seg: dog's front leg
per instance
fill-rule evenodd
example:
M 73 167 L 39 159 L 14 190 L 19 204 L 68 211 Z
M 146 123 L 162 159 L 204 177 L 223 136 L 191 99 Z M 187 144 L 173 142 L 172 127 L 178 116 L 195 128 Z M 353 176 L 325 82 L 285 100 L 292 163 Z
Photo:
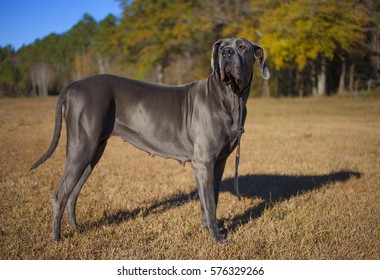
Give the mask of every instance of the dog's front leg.
M 216 204 L 214 192 L 214 162 L 205 163 L 201 163 L 193 162 L 192 166 L 194 170 L 197 183 L 201 206 L 202 212 L 202 223 L 207 227 L 212 238 L 214 242 L 219 242 L 222 238 L 219 232 L 216 219 Z

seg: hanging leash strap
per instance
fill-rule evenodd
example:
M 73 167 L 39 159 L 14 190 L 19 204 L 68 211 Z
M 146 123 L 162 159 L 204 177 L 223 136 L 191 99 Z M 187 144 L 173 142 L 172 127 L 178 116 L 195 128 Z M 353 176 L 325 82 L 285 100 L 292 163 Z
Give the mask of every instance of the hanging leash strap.
M 241 137 L 244 132 L 243 121 L 243 117 L 244 103 L 243 96 L 241 93 L 239 96 L 239 112 L 238 131 L 237 148 L 236 152 L 235 165 L 234 187 L 235 194 L 238 200 L 240 201 L 241 199 L 238 182 L 238 170 L 240 159 L 240 149 Z
M 238 200 L 240 201 L 241 199 L 239 188 L 238 179 L 238 169 L 240 161 L 240 153 L 241 137 L 244 132 L 243 120 L 244 104 L 244 98 L 243 96 L 245 91 L 250 88 L 253 76 L 253 73 L 248 84 L 243 90 L 239 92 L 238 96 L 239 100 L 239 110 L 238 129 L 237 148 L 236 152 L 235 165 L 234 188 L 235 194 Z

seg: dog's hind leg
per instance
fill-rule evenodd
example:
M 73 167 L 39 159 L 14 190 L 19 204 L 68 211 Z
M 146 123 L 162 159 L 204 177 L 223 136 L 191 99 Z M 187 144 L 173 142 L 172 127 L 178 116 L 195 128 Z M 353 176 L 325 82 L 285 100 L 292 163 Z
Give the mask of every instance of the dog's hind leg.
M 70 196 L 73 195 L 69 205 L 74 206 L 78 195 L 84 183 L 90 174 L 93 167 L 92 165 L 103 151 L 105 144 L 101 140 L 101 130 L 96 130 L 87 124 L 87 119 L 84 117 L 79 118 L 81 111 L 71 113 L 66 121 L 67 125 L 67 151 L 65 168 L 63 176 L 59 185 L 53 194 L 51 200 L 53 216 L 52 239 L 55 241 L 60 239 L 60 233 L 61 221 L 65 208 Z M 70 220 L 75 214 L 74 207 L 69 206 L 69 212 Z M 74 114 L 78 112 L 78 117 Z
M 68 154 L 66 159 L 66 163 L 64 173 L 60 183 L 58 187 L 53 194 L 51 200 L 53 215 L 53 219 L 52 238 L 54 242 L 60 239 L 60 235 L 61 221 L 65 207 L 69 198 L 75 187 L 81 179 L 90 164 L 92 158 L 95 153 L 94 148 L 90 148 L 83 145 L 80 149 L 77 148 L 73 150 L 68 149 Z
M 76 205 L 79 194 L 84 184 L 92 172 L 92 171 L 98 162 L 102 155 L 105 149 L 107 141 L 105 139 L 103 142 L 99 144 L 97 151 L 94 157 L 91 162 L 87 167 L 76 185 L 70 195 L 67 203 L 66 208 L 68 216 L 69 225 L 74 228 L 77 226 L 76 217 Z

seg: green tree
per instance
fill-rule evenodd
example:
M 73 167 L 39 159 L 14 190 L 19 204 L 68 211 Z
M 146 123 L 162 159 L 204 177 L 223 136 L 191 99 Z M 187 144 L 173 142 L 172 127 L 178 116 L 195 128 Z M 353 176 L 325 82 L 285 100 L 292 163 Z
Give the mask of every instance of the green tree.
M 18 51 L 18 61 L 29 69 L 24 75 L 29 76 L 30 81 L 33 94 L 43 96 L 47 96 L 50 91 L 57 92 L 63 86 L 74 79 L 78 79 L 85 76 L 96 72 L 94 60 L 91 53 L 92 49 L 93 38 L 97 28 L 97 23 L 90 15 L 85 14 L 82 19 L 67 32 L 60 35 L 53 33 L 41 39 L 35 40 L 32 44 L 25 46 Z
M 100 21 L 94 35 L 93 50 L 95 54 L 98 66 L 99 73 L 104 73 L 111 70 L 111 62 L 115 59 L 119 49 L 119 40 L 118 31 L 117 20 L 115 16 L 110 13 L 106 18 Z
M 18 84 L 21 80 L 21 70 L 17 66 L 14 61 L 15 53 L 14 49 L 10 46 L 5 47 L 0 49 L 0 95 L 7 95 L 16 96 L 16 92 Z
M 136 64 L 139 71 L 138 75 L 142 78 L 146 78 L 147 73 L 147 69 L 156 68 L 157 74 L 157 82 L 164 83 L 164 71 L 175 54 L 176 55 L 181 54 L 192 47 L 190 41 L 195 37 L 197 33 L 202 32 L 207 29 L 207 22 L 204 22 L 195 14 L 196 8 L 200 6 L 198 1 L 189 1 L 181 0 L 171 1 L 159 0 L 155 1 L 149 0 L 137 0 L 133 1 L 124 1 L 124 6 L 123 17 L 120 23 L 120 33 L 123 50 L 123 55 L 131 62 Z
M 61 65 L 59 60 L 56 56 L 56 43 L 59 38 L 56 34 L 52 34 L 40 40 L 41 39 L 37 39 L 34 43 L 24 47 L 20 49 L 18 53 L 19 61 L 28 69 L 27 73 L 31 82 L 32 88 L 32 94 L 42 96 L 47 96 L 52 83 L 53 83 L 56 73 L 54 66 L 58 67 Z
M 92 49 L 95 35 L 97 28 L 97 23 L 93 17 L 88 14 L 84 14 L 81 20 L 68 31 L 63 37 L 63 48 L 65 52 L 65 56 L 67 61 L 69 65 L 71 64 L 75 70 L 72 79 L 79 79 L 96 72 L 96 65 L 93 59 Z

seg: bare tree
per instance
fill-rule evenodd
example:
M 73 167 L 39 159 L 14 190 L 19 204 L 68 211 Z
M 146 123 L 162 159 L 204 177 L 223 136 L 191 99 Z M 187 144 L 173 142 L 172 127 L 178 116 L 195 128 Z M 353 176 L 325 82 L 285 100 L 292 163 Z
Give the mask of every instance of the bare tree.
M 32 67 L 31 76 L 33 88 L 35 89 L 37 95 L 42 96 L 48 96 L 48 91 L 50 82 L 53 75 L 52 74 L 52 68 L 45 62 L 38 62 Z

